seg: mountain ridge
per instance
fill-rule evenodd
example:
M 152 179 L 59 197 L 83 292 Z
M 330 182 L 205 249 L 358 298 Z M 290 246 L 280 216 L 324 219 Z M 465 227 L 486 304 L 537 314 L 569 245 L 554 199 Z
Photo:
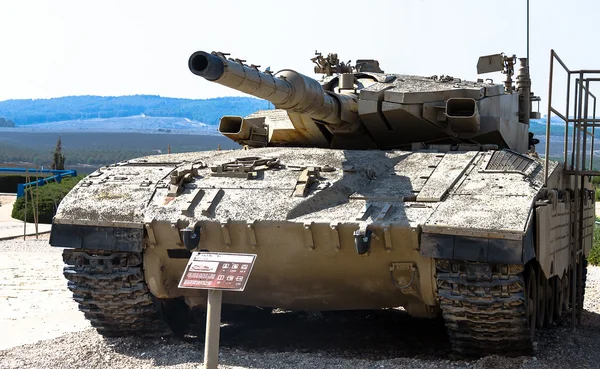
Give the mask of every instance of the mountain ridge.
M 16 99 L 0 101 L 0 118 L 14 122 L 17 128 L 32 129 L 56 130 L 73 129 L 94 129 L 91 124 L 99 124 L 96 129 L 113 131 L 147 129 L 139 125 L 150 124 L 152 131 L 162 131 L 174 129 L 179 131 L 214 132 L 220 118 L 225 115 L 234 115 L 245 116 L 262 109 L 273 109 L 268 101 L 251 97 L 221 97 L 206 99 L 194 99 L 167 97 L 139 94 L 141 95 L 109 96 L 85 95 L 38 99 Z M 546 117 L 531 121 L 530 130 L 537 136 L 545 134 Z M 564 135 L 564 123 L 556 116 L 551 117 L 552 135 Z M 187 127 L 186 122 L 191 123 Z
M 0 101 L 0 117 L 12 121 L 18 126 L 24 126 L 33 124 L 92 119 L 99 118 L 120 118 L 144 115 L 154 117 L 186 118 L 194 121 L 210 125 L 216 125 L 222 115 L 236 115 L 245 116 L 255 111 L 270 108 L 270 102 L 252 97 L 221 97 L 206 99 L 192 99 L 163 97 L 156 95 L 96 96 L 92 95 L 81 95 L 42 99 L 17 99 Z

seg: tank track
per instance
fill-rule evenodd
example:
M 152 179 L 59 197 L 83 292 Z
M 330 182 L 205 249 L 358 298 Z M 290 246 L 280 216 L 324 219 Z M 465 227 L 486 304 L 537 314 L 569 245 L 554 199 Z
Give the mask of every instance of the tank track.
M 588 264 L 587 257 L 583 256 L 580 261 L 582 264 L 583 269 L 582 274 L 582 281 L 581 285 L 578 285 L 577 288 L 576 303 L 579 308 L 577 312 L 577 322 L 579 325 L 581 318 L 581 313 L 582 313 L 585 300 L 585 289 L 587 278 L 587 270 Z
M 532 341 L 527 318 L 524 273 L 524 266 L 465 262 L 445 260 L 436 260 L 438 296 L 453 352 L 462 356 L 478 356 L 496 354 L 511 356 L 530 354 L 532 350 Z
M 171 333 L 168 327 L 161 318 L 160 311 L 160 303 L 155 302 L 144 281 L 141 253 L 100 251 L 73 249 L 65 249 L 63 253 L 64 269 L 64 275 L 68 281 L 68 288 L 72 291 L 74 300 L 79 303 L 79 308 L 100 334 L 111 337 L 137 335 L 135 336 L 154 337 L 165 336 Z

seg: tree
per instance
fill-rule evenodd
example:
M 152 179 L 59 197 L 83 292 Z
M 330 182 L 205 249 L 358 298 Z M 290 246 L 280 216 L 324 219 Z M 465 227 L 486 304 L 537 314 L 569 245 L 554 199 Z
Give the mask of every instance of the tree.
M 0 127 L 15 127 L 15 123 L 12 121 L 8 119 L 8 120 L 4 118 L 0 117 Z
M 53 156 L 53 161 L 51 167 L 54 170 L 64 170 L 65 156 L 62 154 L 62 150 L 61 137 L 59 136 Z

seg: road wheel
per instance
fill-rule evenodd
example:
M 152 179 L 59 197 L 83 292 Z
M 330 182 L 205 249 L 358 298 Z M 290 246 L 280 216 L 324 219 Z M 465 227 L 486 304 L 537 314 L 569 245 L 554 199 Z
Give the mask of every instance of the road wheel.
M 545 282 L 546 298 L 546 311 L 545 327 L 551 326 L 554 321 L 555 307 L 555 281 L 558 277 L 553 277 L 548 280 L 544 278 Z
M 577 323 L 580 324 L 581 316 L 582 311 L 583 313 L 584 298 L 585 288 L 587 273 L 587 259 L 582 255 L 579 260 L 579 262 L 577 265 L 577 272 L 576 276 L 577 280 L 576 287 L 577 288 L 576 295 L 576 305 L 577 309 L 576 313 L 577 317 Z
M 534 340 L 537 318 L 537 309 L 539 301 L 537 292 L 538 290 L 537 286 L 538 286 L 536 275 L 533 267 L 530 266 L 526 275 L 526 296 L 526 303 L 527 319 L 530 332 L 530 337 L 533 342 L 533 338 Z
M 554 287 L 554 317 L 555 321 L 559 321 L 562 315 L 564 303 L 564 291 L 563 280 L 567 277 L 563 276 L 560 280 L 558 276 L 553 279 Z
M 544 325 L 545 321 L 546 303 L 546 284 L 545 279 L 541 270 L 538 270 L 537 277 L 536 287 L 537 291 L 537 299 L 536 314 L 537 312 L 536 321 L 536 327 L 541 329 Z
M 567 312 L 570 311 L 571 305 L 571 279 L 572 273 L 570 268 L 564 276 L 562 281 L 563 295 L 563 312 Z

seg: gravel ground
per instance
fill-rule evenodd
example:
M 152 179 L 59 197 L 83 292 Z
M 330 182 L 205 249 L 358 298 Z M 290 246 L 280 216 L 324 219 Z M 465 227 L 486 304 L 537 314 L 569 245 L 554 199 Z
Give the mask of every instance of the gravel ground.
M 470 361 L 449 361 L 449 345 L 442 322 L 413 319 L 401 310 L 313 314 L 282 312 L 270 313 L 256 309 L 240 313 L 225 320 L 221 335 L 220 367 L 225 368 L 600 368 L 600 351 L 596 349 L 600 336 L 600 267 L 589 267 L 585 306 L 581 327 L 575 332 L 569 326 L 555 326 L 538 334 L 535 356 L 511 358 L 492 356 Z M 64 333 L 59 337 L 13 347 L 0 351 L 0 368 L 202 368 L 203 354 L 203 339 L 199 337 L 152 339 L 124 338 L 102 338 L 93 329 L 83 326 L 78 332 Z M 59 252 L 48 250 L 47 240 L 24 240 L 0 241 L 0 263 L 14 253 L 38 255 L 38 264 L 43 255 L 52 258 L 61 257 Z M 47 306 L 41 302 L 63 306 L 63 310 L 72 310 L 71 303 L 48 299 L 49 291 L 39 290 L 39 300 L 34 302 L 29 298 L 13 298 L 12 305 L 21 300 L 22 320 L 30 319 L 32 310 L 43 316 Z M 48 277 L 66 288 L 59 271 L 54 270 L 58 277 Z M 2 269 L 2 279 L 10 281 L 11 275 Z M 19 259 L 21 263 L 28 264 L 33 257 Z M 4 319 L 0 328 L 5 334 L 10 327 L 4 327 Z M 75 324 L 79 316 L 74 316 L 69 324 Z M 58 307 L 49 306 L 50 312 Z
M 78 310 L 66 286 L 65 280 L 61 273 L 63 265 L 61 254 L 62 250 L 48 246 L 48 234 L 39 236 L 40 240 L 35 241 L 35 236 L 29 236 L 27 242 L 22 241 L 22 236 L 19 240 L 5 241 L 0 241 L 0 332 L 10 332 L 10 334 L 0 334 L 0 350 L 24 344 L 33 343 L 43 339 L 49 339 L 58 337 L 68 332 L 80 331 L 90 326 Z

